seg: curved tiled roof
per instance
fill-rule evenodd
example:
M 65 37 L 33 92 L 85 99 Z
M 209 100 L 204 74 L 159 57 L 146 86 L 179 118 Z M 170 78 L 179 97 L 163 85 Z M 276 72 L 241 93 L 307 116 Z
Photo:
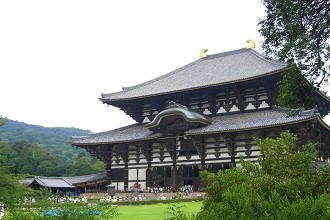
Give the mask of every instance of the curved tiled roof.
M 52 177 L 36 176 L 35 178 L 25 179 L 20 181 L 21 183 L 25 183 L 29 185 L 30 185 L 35 182 L 44 187 L 61 188 L 74 188 L 74 185 L 79 184 L 98 181 L 106 178 L 106 172 L 102 172 L 102 173 L 81 176 L 61 177 Z
M 137 124 L 133 124 L 128 126 L 122 127 L 117 129 L 99 133 L 93 133 L 88 136 L 80 137 L 72 137 L 69 142 L 73 145 L 83 145 L 94 144 L 111 143 L 130 142 L 149 139 L 154 139 L 160 136 L 160 134 L 155 133 L 146 128 L 145 126 Z
M 65 180 L 65 178 L 61 177 L 35 177 L 33 181 L 30 184 L 30 185 L 34 183 L 34 181 L 38 183 L 41 186 L 45 187 L 60 188 L 74 188 L 74 186 L 72 184 Z
M 67 181 L 71 183 L 72 185 L 85 183 L 98 181 L 106 178 L 106 172 L 103 172 L 101 173 L 94 174 L 81 176 L 62 177 Z
M 204 127 L 192 129 L 184 133 L 187 135 L 195 135 L 217 133 L 237 131 L 250 130 L 263 128 L 280 126 L 293 124 L 316 119 L 324 126 L 330 130 L 328 126 L 323 121 L 317 112 L 312 110 L 306 111 L 299 111 L 295 116 L 289 117 L 287 112 L 281 108 L 276 107 L 272 109 L 252 112 L 217 116 L 212 118 L 212 123 Z M 150 131 L 144 125 L 134 124 L 122 128 L 106 132 L 98 133 L 85 137 L 71 139 L 71 144 L 76 146 L 89 145 L 95 145 L 107 143 L 109 144 L 114 143 L 124 143 L 156 138 L 162 135 L 159 133 L 154 133 Z
M 293 116 L 288 116 L 287 110 L 278 107 L 274 107 L 274 109 L 270 110 L 259 111 L 239 114 L 235 114 L 220 116 L 212 118 L 212 124 L 208 126 L 200 128 L 193 129 L 186 132 L 187 135 L 193 135 L 214 133 L 227 132 L 256 129 L 263 128 L 280 126 L 285 125 L 294 124 L 305 121 L 316 119 L 322 120 L 317 112 L 313 110 L 301 110 Z M 291 112 L 293 111 L 289 110 Z
M 100 100 L 104 101 L 127 100 L 158 95 L 190 90 L 207 87 L 214 86 L 236 82 L 243 81 L 250 79 L 257 78 L 284 70 L 287 66 L 287 64 L 282 62 L 270 60 L 267 59 L 255 50 L 245 48 L 223 53 L 206 56 L 169 73 L 154 79 L 138 85 L 130 87 L 126 87 L 120 92 L 106 94 L 102 94 Z

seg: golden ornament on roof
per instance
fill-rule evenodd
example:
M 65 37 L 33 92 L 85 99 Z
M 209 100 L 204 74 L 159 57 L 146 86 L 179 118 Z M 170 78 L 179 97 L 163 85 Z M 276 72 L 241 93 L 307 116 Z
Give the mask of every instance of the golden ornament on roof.
M 256 44 L 254 40 L 252 39 L 247 39 L 246 41 L 248 44 L 247 49 L 254 48 L 256 47 Z
M 200 58 L 205 58 L 206 56 L 206 51 L 207 53 L 208 49 L 202 49 L 200 52 Z

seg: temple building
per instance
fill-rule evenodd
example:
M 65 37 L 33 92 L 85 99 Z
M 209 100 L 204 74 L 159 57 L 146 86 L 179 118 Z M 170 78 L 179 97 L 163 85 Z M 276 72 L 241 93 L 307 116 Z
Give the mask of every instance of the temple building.
M 134 119 L 136 123 L 131 125 L 100 133 L 93 133 L 85 137 L 72 137 L 70 141 L 72 145 L 86 149 L 91 155 L 95 155 L 106 163 L 106 175 L 107 183 L 112 183 L 120 190 L 125 190 L 137 185 L 143 188 L 152 187 L 166 187 L 174 191 L 185 185 L 192 185 L 195 190 L 203 186 L 198 173 L 202 170 L 207 170 L 212 172 L 237 166 L 241 156 L 250 161 L 257 161 L 260 150 L 255 143 L 255 138 L 277 137 L 283 131 L 288 130 L 298 135 L 300 142 L 311 139 L 318 143 L 318 161 L 330 161 L 330 127 L 321 119 L 330 112 L 330 100 L 323 92 L 316 92 L 321 111 L 315 108 L 310 110 L 300 109 L 291 110 L 278 107 L 276 101 L 279 84 L 282 76 L 289 68 L 288 63 L 268 59 L 251 47 L 210 55 L 205 54 L 206 50 L 202 50 L 199 59 L 162 76 L 131 87 L 126 87 L 116 93 L 102 94 L 100 100 L 105 104 L 117 107 Z
M 39 189 L 48 188 L 54 194 L 59 193 L 61 196 L 66 195 L 77 196 L 83 193 L 95 193 L 107 191 L 106 172 L 101 173 L 81 176 L 59 177 L 52 177 L 36 176 L 33 178 L 26 178 L 19 181 L 19 182 L 28 186 L 34 189 Z

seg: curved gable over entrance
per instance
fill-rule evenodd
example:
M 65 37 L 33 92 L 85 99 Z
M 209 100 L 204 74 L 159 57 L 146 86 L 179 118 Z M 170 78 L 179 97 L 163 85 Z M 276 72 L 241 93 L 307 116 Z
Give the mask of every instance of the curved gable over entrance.
M 207 117 L 187 108 L 186 106 L 178 104 L 172 101 L 168 103 L 167 108 L 156 116 L 153 121 L 146 125 L 147 128 L 152 131 L 157 131 L 164 132 L 164 131 L 176 133 L 181 133 L 191 129 L 205 126 L 211 124 L 211 118 Z

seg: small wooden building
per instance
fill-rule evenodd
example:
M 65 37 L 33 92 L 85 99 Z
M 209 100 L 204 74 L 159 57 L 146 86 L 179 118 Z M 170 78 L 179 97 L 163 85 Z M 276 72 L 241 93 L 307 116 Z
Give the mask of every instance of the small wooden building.
M 105 171 L 101 173 L 89 175 L 80 176 L 62 177 L 51 177 L 37 176 L 33 178 L 25 179 L 19 181 L 23 184 L 25 184 L 34 189 L 41 189 L 46 188 L 50 189 L 53 194 L 58 192 L 63 195 L 68 195 L 75 196 L 79 195 L 83 193 L 91 193 L 106 192 L 107 190 L 106 180 L 107 180 Z
M 202 54 L 201 58 L 169 73 L 136 86 L 126 87 L 121 91 L 108 94 L 102 94 L 100 99 L 103 103 L 117 107 L 134 119 L 138 123 L 108 131 L 91 134 L 85 137 L 74 137 L 70 139 L 71 144 L 85 149 L 106 163 L 107 182 L 115 184 L 119 190 L 128 189 L 138 183 L 142 188 L 153 187 L 165 187 L 175 191 L 185 185 L 192 185 L 195 190 L 201 187 L 201 180 L 198 173 L 202 170 L 216 171 L 236 166 L 241 156 L 250 161 L 256 161 L 261 150 L 255 144 L 254 138 L 277 137 L 283 130 L 288 130 L 297 134 L 301 141 L 311 139 L 318 142 L 319 160 L 324 161 L 329 161 L 330 155 L 330 148 L 329 143 L 330 131 L 329 127 L 321 118 L 330 112 L 329 98 L 323 93 L 318 93 L 319 107 L 323 107 L 321 113 L 316 109 L 307 110 L 299 109 L 290 118 L 287 111 L 294 111 L 277 107 L 276 100 L 279 82 L 288 67 L 286 63 L 267 59 L 251 47 L 236 50 L 207 56 Z

